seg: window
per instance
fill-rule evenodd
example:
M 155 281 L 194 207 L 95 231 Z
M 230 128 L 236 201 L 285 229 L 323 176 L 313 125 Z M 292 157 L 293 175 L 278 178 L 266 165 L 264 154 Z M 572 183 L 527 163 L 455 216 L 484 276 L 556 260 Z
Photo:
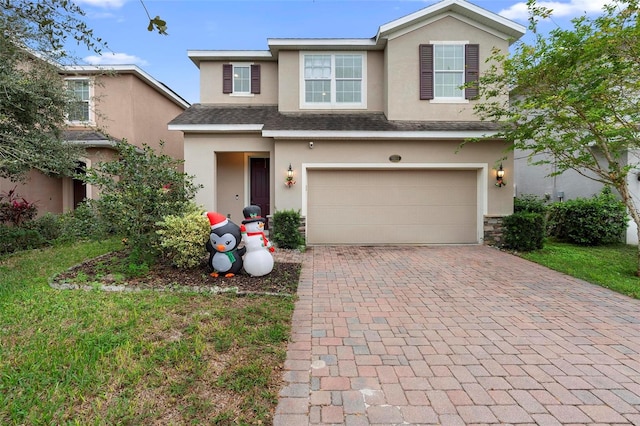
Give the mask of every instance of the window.
M 464 50 L 462 45 L 434 45 L 434 98 L 462 98 L 464 94 L 462 86 L 464 81 Z
M 361 108 L 365 107 L 365 93 L 363 89 L 365 85 L 365 74 L 366 63 L 365 56 L 360 53 L 339 54 L 335 53 L 307 53 L 302 55 L 301 60 L 302 89 L 301 96 L 301 105 L 314 108 Z
M 249 64 L 239 63 L 237 64 L 223 64 L 223 93 L 228 94 L 243 95 L 260 94 L 260 81 L 261 77 L 259 64 Z
M 420 100 L 452 100 L 475 99 L 478 94 L 477 82 L 479 75 L 479 44 L 450 43 L 420 45 Z
M 88 79 L 68 79 L 66 81 L 68 94 L 72 100 L 69 102 L 67 117 L 68 121 L 73 122 L 90 122 L 90 83 Z
M 250 93 L 250 66 L 234 66 L 233 71 L 233 93 L 243 93 L 247 94 Z

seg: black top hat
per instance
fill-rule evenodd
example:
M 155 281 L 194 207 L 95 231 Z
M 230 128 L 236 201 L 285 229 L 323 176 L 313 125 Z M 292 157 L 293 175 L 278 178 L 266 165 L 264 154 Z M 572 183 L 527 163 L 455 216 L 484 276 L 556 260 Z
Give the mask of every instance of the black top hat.
M 260 206 L 254 205 L 243 208 L 243 214 L 245 218 L 241 223 L 244 224 L 259 221 L 265 222 L 265 219 L 261 217 L 261 210 Z

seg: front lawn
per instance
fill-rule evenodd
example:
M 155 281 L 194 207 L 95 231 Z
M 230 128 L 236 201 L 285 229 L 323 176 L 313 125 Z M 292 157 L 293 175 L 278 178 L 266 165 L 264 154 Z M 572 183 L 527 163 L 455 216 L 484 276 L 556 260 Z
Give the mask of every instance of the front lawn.
M 521 253 L 520 256 L 549 268 L 610 289 L 634 298 L 640 298 L 640 279 L 635 275 L 637 267 L 637 247 L 625 244 L 620 244 L 595 247 L 586 247 L 553 241 L 546 241 L 543 249 L 527 253 Z
M 47 284 L 50 277 L 81 261 L 120 248 L 119 239 L 98 242 L 87 242 L 19 253 L 0 260 L 0 424 L 270 424 L 277 401 L 294 303 L 293 297 L 214 295 L 192 293 L 146 292 L 112 293 L 94 290 L 54 290 Z

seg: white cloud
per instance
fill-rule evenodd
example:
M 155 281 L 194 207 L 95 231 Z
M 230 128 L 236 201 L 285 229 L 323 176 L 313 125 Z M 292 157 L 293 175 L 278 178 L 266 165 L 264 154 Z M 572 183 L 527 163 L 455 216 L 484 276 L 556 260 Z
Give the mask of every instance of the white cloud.
M 552 17 L 573 17 L 580 16 L 586 13 L 590 14 L 602 12 L 605 4 L 611 3 L 611 0 L 569 0 L 568 2 L 552 1 L 544 1 L 536 2 L 537 6 L 553 10 Z M 526 2 L 519 2 L 506 9 L 499 12 L 499 15 L 514 20 L 527 20 L 529 16 Z
M 85 5 L 94 7 L 107 8 L 116 8 L 114 9 L 121 8 L 128 0 L 75 0 L 75 4 L 76 3 L 81 6 Z
M 136 56 L 131 55 L 123 53 L 106 53 L 100 56 L 96 55 L 88 56 L 84 58 L 84 61 L 91 65 L 131 65 L 146 66 L 148 62 Z

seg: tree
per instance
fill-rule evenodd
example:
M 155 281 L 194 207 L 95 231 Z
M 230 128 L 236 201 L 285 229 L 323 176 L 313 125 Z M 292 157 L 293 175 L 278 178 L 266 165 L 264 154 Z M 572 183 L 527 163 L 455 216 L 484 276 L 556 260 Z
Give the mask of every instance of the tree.
M 550 15 L 552 11 L 537 6 L 535 0 L 529 0 L 530 27 L 536 39 L 530 44 L 519 42 L 510 55 L 495 51 L 490 59 L 494 65 L 480 78 L 480 100 L 474 110 L 483 119 L 502 123 L 501 129 L 496 136 L 513 142 L 513 147 L 530 153 L 529 159 L 532 164 L 555 164 L 557 175 L 571 169 L 586 177 L 616 189 L 637 226 L 640 238 L 640 214 L 628 183 L 629 174 L 638 172 L 639 164 L 631 160 L 630 152 L 640 149 L 640 35 L 638 0 L 615 0 L 603 9 L 603 14 L 594 18 L 583 16 L 572 20 L 572 29 L 557 28 L 544 35 L 537 32 L 537 22 Z M 637 274 L 640 275 L 640 250 L 639 246 Z
M 24 178 L 29 170 L 36 169 L 46 174 L 71 175 L 76 167 L 76 160 L 81 153 L 80 148 L 67 143 L 63 140 L 62 135 L 69 97 L 63 81 L 58 74 L 57 63 L 68 56 L 64 48 L 69 38 L 99 54 L 108 45 L 92 31 L 83 20 L 85 12 L 73 2 L 68 0 L 0 0 L 0 100 L 0 176 L 16 181 Z M 153 20 L 149 15 L 149 31 L 156 30 L 161 34 L 166 34 L 166 23 L 156 16 Z
M 199 187 L 192 183 L 192 177 L 178 171 L 178 167 L 183 161 L 174 159 L 165 154 L 157 153 L 146 144 L 141 150 L 123 140 L 117 143 L 118 161 L 101 162 L 87 170 L 86 181 L 100 189 L 100 198 L 95 201 L 101 216 L 116 233 L 127 238 L 132 248 L 134 257 L 153 255 L 156 224 L 166 216 L 173 215 L 179 216 L 187 210 Z
M 4 36 L 0 38 L 0 125 L 0 176 L 16 181 L 24 178 L 30 169 L 36 169 L 46 174 L 70 175 L 75 169 L 80 149 L 62 141 L 62 131 L 69 98 L 55 62 L 64 56 L 63 46 L 69 36 L 97 51 L 104 45 L 80 19 L 85 13 L 71 2 L 63 0 L 53 0 L 34 2 L 26 0 L 0 0 L 0 30 Z

